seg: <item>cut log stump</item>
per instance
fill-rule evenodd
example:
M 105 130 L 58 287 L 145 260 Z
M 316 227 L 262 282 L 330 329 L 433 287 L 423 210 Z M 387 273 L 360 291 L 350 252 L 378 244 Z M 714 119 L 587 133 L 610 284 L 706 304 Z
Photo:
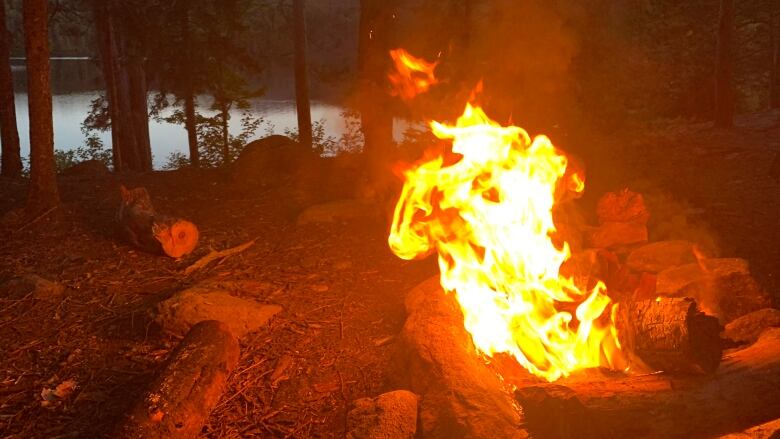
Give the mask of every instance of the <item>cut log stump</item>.
M 716 318 L 699 311 L 695 301 L 689 298 L 667 298 L 658 300 L 649 300 L 619 304 L 620 316 L 618 326 L 621 342 L 625 351 L 636 356 L 652 370 L 679 373 L 711 373 L 717 368 L 721 360 L 722 346 L 719 335 L 721 327 Z
M 153 253 L 163 253 L 174 258 L 179 258 L 193 251 L 197 245 L 199 234 L 197 227 L 189 221 L 156 213 L 152 205 L 150 196 L 145 188 L 127 189 L 122 185 L 120 188 L 121 202 L 117 215 L 117 220 L 119 231 L 128 242 L 146 251 Z
M 119 427 L 114 437 L 125 439 L 161 439 L 165 438 L 180 439 L 199 437 L 202 428 L 210 413 L 226 388 L 228 377 L 239 361 L 239 344 L 225 324 L 212 320 L 202 322 L 194 326 L 170 356 L 165 367 Z
M 524 410 L 528 429 L 536 438 L 707 438 L 745 430 L 780 417 L 780 339 L 780 328 L 773 328 L 766 331 L 756 343 L 750 347 L 727 356 L 716 373 L 707 376 L 678 378 L 665 374 L 654 374 L 596 381 L 572 381 L 562 380 L 554 384 L 541 384 L 518 389 L 515 397 Z

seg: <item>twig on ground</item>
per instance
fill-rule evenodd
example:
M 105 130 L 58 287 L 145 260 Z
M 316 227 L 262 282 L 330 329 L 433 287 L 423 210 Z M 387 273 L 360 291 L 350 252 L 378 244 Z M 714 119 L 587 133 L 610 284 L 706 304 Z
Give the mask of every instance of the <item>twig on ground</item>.
M 26 223 L 21 227 L 14 231 L 14 233 L 17 233 L 23 230 L 49 215 L 52 212 L 57 209 L 58 205 L 49 209 L 48 210 L 32 220 Z
M 250 247 L 255 243 L 256 239 L 254 239 L 238 246 L 219 251 L 212 251 L 189 266 L 185 269 L 184 274 L 188 276 L 193 273 L 203 268 L 212 262 L 218 259 L 223 259 L 234 255 L 244 251 Z

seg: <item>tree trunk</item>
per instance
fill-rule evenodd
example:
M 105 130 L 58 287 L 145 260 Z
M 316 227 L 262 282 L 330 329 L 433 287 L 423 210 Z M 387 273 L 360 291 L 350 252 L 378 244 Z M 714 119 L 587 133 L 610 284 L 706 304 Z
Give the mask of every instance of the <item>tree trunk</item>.
M 776 2 L 774 3 L 776 4 L 773 19 L 773 61 L 772 68 L 771 91 L 771 108 L 780 108 L 780 5 Z
M 150 171 L 153 169 L 148 119 L 148 93 L 145 68 L 143 59 L 138 55 L 128 63 L 128 73 L 129 77 L 132 119 L 133 130 L 136 137 L 136 142 L 135 146 L 139 159 L 139 171 Z
M 361 115 L 361 127 L 365 141 L 365 153 L 376 160 L 381 160 L 393 145 L 393 119 L 389 109 L 389 97 L 386 85 L 388 71 L 390 67 L 391 31 L 394 10 L 381 0 L 361 0 L 358 48 L 359 90 L 359 104 Z
M 54 163 L 52 108 L 52 100 L 50 84 L 50 73 L 47 0 L 23 0 L 23 13 L 28 83 L 28 101 L 31 151 L 30 158 L 30 188 L 28 194 L 27 209 L 29 213 L 36 214 L 59 205 L 59 200 Z
M 184 105 L 185 127 L 187 131 L 189 150 L 189 157 L 191 166 L 196 167 L 200 167 L 200 161 L 197 134 L 197 125 L 195 103 L 195 98 L 192 92 L 188 91 L 184 99 Z
M 192 78 L 188 76 L 185 80 L 184 113 L 185 120 L 184 121 L 188 139 L 190 165 L 196 167 L 200 167 L 200 160 L 197 133 L 196 104 L 195 99 L 195 95 Z M 186 9 L 182 12 L 181 17 L 182 36 L 185 55 L 190 56 L 192 48 L 190 29 L 190 11 L 188 5 L 184 4 Z
M 307 47 L 306 49 L 307 42 L 305 12 L 305 0 L 293 0 L 294 42 L 294 61 L 296 92 L 296 106 L 299 134 L 299 143 L 304 146 L 310 148 L 312 144 L 312 127 L 309 96 L 308 70 L 306 57 Z
M 297 116 L 299 132 L 299 143 L 307 147 L 311 147 L 312 143 L 312 127 L 309 96 L 309 91 L 308 72 L 306 54 L 307 37 L 306 32 L 305 9 L 305 0 L 293 0 L 294 39 L 295 45 L 295 63 L 296 101 Z
M 735 104 L 734 99 L 733 76 L 734 55 L 735 11 L 734 0 L 721 0 L 718 35 L 716 70 L 716 100 L 714 121 L 716 126 L 723 127 L 729 127 L 733 125 L 734 109 Z
M 0 158 L 0 175 L 7 177 L 17 178 L 21 175 L 22 169 L 19 138 L 17 126 L 12 74 L 10 63 L 10 56 L 11 36 L 7 29 L 5 10 L 5 0 L 0 0 L 0 141 L 2 145 L 2 154 Z
M 230 150 L 229 137 L 229 114 L 230 106 L 224 103 L 220 103 L 221 117 L 221 121 L 223 148 L 223 164 L 227 164 L 231 162 Z
M 108 3 L 96 0 L 93 6 L 93 13 L 96 26 L 96 33 L 98 50 L 100 55 L 101 67 L 106 89 L 106 99 L 108 103 L 109 116 L 112 122 L 111 132 L 112 142 L 112 159 L 113 167 L 115 172 L 121 172 L 125 167 L 122 155 L 122 151 L 119 147 L 121 142 L 118 129 L 113 125 L 113 121 L 121 118 L 117 113 L 117 107 L 116 103 L 118 94 L 115 77 L 113 55 L 114 40 L 112 19 L 108 9 Z
M 106 83 L 112 135 L 112 145 L 114 170 L 118 172 L 129 170 L 144 171 L 151 169 L 151 151 L 144 139 L 148 139 L 148 114 L 144 117 L 141 113 L 140 95 L 144 95 L 143 114 L 147 111 L 145 107 L 146 83 L 142 73 L 130 73 L 139 67 L 131 66 L 127 55 L 129 42 L 115 19 L 116 8 L 111 0 L 96 1 L 94 5 L 98 42 L 104 79 Z M 132 103 L 135 95 L 136 104 Z

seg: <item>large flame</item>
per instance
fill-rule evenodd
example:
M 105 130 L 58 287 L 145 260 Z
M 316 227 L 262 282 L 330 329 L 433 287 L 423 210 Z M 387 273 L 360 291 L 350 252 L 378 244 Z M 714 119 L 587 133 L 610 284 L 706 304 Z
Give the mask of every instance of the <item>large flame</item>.
M 403 49 L 390 50 L 390 55 L 394 63 L 395 69 L 389 74 L 388 78 L 393 86 L 392 94 L 398 96 L 404 100 L 409 100 L 421 93 L 428 91 L 431 87 L 437 83 L 434 73 L 437 63 L 435 62 L 429 62 L 423 59 L 415 57 Z
M 438 252 L 442 288 L 455 294 L 464 315 L 464 323 L 477 348 L 484 354 L 509 353 L 530 372 L 551 382 L 578 369 L 612 365 L 620 351 L 614 321 L 616 308 L 606 293 L 604 284 L 600 282 L 590 291 L 581 291 L 572 280 L 559 276 L 560 265 L 570 256 L 568 244 L 556 247 L 551 237 L 555 232 L 552 211 L 561 187 L 581 191 L 585 184 L 577 174 L 566 175 L 567 160 L 544 135 L 532 140 L 521 127 L 501 125 L 489 119 L 481 108 L 469 105 L 454 126 L 431 121 L 431 129 L 438 138 L 451 141 L 452 158 L 441 155 L 412 167 L 404 173 L 405 184 L 395 210 L 389 241 L 390 247 L 400 258 L 411 259 Z M 576 310 L 573 315 L 561 309 Z

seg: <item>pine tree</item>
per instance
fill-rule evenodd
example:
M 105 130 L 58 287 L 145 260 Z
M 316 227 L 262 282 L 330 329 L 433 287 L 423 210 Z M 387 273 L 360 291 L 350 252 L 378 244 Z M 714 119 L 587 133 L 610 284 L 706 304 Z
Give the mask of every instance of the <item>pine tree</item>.
M 0 158 L 0 175 L 15 178 L 21 176 L 22 166 L 20 154 L 20 146 L 17 125 L 12 75 L 10 63 L 10 57 L 11 35 L 8 31 L 7 27 L 5 9 L 6 9 L 5 0 L 0 0 L 0 140 L 2 144 L 2 154 Z
M 57 206 L 59 202 L 54 162 L 52 110 L 52 100 L 50 84 L 50 74 L 47 0 L 23 0 L 23 14 L 28 84 L 28 99 L 30 134 L 30 186 L 28 194 L 27 210 L 32 215 Z

